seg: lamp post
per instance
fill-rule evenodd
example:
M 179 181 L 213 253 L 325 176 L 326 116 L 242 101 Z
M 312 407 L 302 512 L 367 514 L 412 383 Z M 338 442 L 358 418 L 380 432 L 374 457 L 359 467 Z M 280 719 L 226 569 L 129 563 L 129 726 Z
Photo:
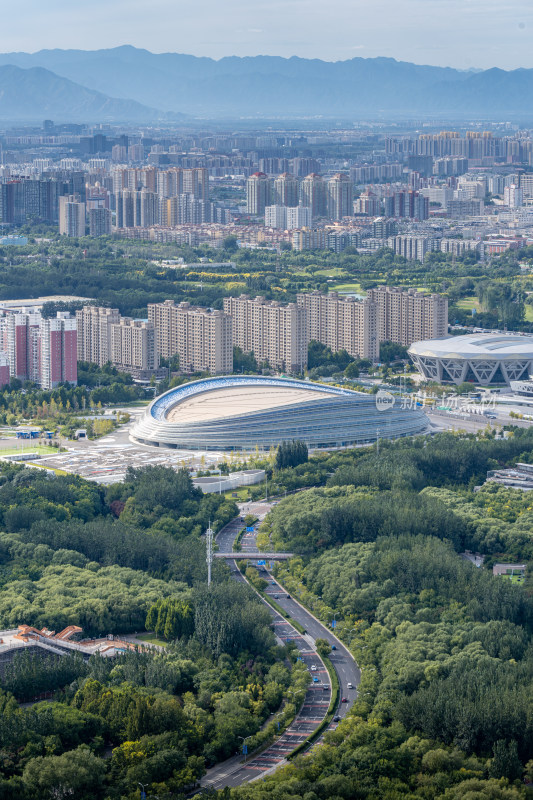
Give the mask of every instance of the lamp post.
M 221 495 L 222 477 L 222 472 L 220 468 L 213 468 L 209 471 L 220 474 L 219 475 L 219 495 Z
M 302 691 L 302 689 L 298 689 L 300 690 L 289 690 L 287 693 L 287 695 L 299 695 Z M 296 705 L 296 701 L 293 701 L 295 705 Z
M 250 735 L 246 737 L 239 736 L 238 738 L 242 740 L 243 742 L 242 747 L 242 751 L 244 755 L 244 761 L 246 762 L 247 755 L 248 753 L 248 749 L 246 743 L 246 741 L 253 737 Z
M 208 569 L 208 578 L 207 582 L 208 588 L 211 584 L 211 571 L 213 559 L 213 529 L 212 531 L 210 522 L 209 521 L 209 526 L 206 532 L 206 561 Z
M 145 800 L 146 796 L 146 792 L 145 787 L 149 785 L 147 784 L 143 784 L 139 782 L 138 783 L 138 784 L 141 788 L 141 800 Z
M 283 712 L 278 712 L 275 716 L 274 720 L 276 721 L 277 730 L 279 733 L 280 726 L 280 722 L 278 718 L 282 716 L 283 716 Z

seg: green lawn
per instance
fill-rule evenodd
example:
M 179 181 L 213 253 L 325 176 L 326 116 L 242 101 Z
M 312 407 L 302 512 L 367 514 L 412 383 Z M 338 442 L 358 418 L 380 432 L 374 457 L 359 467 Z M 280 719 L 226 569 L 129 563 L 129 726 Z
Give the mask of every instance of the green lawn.
M 529 322 L 533 321 L 533 305 L 527 304 L 524 305 L 525 316 L 525 320 Z
M 237 489 L 228 491 L 223 493 L 226 498 L 231 500 L 235 500 L 237 502 L 246 502 L 249 497 L 249 493 L 247 488 Z M 233 493 L 237 495 L 237 497 L 233 497 Z
M 356 293 L 365 294 L 364 290 L 361 289 L 361 283 L 340 283 L 342 284 L 337 284 L 330 287 L 331 291 L 346 292 L 352 292 Z
M 460 299 L 456 302 L 456 306 L 460 309 L 470 311 L 473 307 L 477 311 L 481 311 L 481 306 L 478 299 L 474 296 L 469 296 Z
M 315 271 L 313 275 L 319 275 L 327 277 L 347 277 L 343 268 L 337 267 L 331 267 Z
M 30 440 L 20 440 L 20 445 L 14 448 L 12 447 L 5 449 L 0 448 L 0 456 L 13 455 L 24 453 L 37 453 L 41 455 L 56 455 L 61 451 L 57 448 L 46 446 L 41 446 L 34 443 Z
M 142 634 L 137 636 L 138 639 L 158 646 L 166 647 L 169 643 L 163 640 L 158 639 L 154 633 L 148 633 L 146 634 Z
M 153 398 L 149 398 L 145 400 L 144 399 L 140 399 L 128 402 L 122 403 L 117 403 L 115 407 L 122 409 L 122 408 L 126 409 L 131 407 L 132 408 L 137 408 L 146 406 L 150 403 Z

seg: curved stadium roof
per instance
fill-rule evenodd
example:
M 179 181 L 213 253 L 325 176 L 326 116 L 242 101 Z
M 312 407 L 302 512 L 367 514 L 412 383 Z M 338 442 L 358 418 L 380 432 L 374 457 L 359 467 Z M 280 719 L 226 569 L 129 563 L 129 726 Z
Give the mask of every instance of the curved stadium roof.
M 473 381 L 482 385 L 505 383 L 526 377 L 533 371 L 533 337 L 501 333 L 503 334 L 473 334 L 415 342 L 409 348 L 409 354 L 413 362 L 426 378 L 438 381 L 450 381 L 458 384 L 464 381 Z
M 346 446 L 375 440 L 379 430 L 379 438 L 393 438 L 424 432 L 427 427 L 427 419 L 421 410 L 402 409 L 398 401 L 382 409 L 375 396 L 294 379 L 253 376 L 226 376 L 195 381 L 170 390 L 152 402 L 140 420 L 132 429 L 132 438 L 143 443 L 188 449 L 235 450 L 267 449 L 289 439 L 303 439 L 311 448 Z
M 522 357 L 533 358 L 533 337 L 514 334 L 471 334 L 416 342 L 410 346 L 409 352 L 418 355 L 433 355 L 438 357 L 484 358 L 514 359 L 518 356 Z

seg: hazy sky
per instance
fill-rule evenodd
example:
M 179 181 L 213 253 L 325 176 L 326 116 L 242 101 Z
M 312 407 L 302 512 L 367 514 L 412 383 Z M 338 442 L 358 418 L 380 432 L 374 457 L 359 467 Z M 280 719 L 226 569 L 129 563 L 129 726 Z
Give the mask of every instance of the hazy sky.
M 226 55 L 254 55 L 261 54 L 342 60 L 354 57 L 388 56 L 401 60 L 462 68 L 498 66 L 504 68 L 533 67 L 533 0 L 325 0 L 146 0 L 45 0 L 27 0 L 23 4 L 0 0 L 5 7 L 4 22 L 0 31 L 0 52 L 34 51 L 44 48 L 71 48 L 94 49 L 130 44 L 157 52 L 172 51 L 219 58 Z

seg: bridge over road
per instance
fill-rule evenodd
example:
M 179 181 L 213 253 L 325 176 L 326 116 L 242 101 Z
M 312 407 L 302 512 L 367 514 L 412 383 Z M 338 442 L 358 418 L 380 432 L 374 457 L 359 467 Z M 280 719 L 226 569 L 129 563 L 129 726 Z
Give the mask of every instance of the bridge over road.
M 232 552 L 216 552 L 212 555 L 217 558 L 225 558 L 237 560 L 243 559 L 254 560 L 286 560 L 293 557 L 294 554 L 290 553 L 275 552 L 269 553 L 252 552 L 245 550 L 246 551 Z

